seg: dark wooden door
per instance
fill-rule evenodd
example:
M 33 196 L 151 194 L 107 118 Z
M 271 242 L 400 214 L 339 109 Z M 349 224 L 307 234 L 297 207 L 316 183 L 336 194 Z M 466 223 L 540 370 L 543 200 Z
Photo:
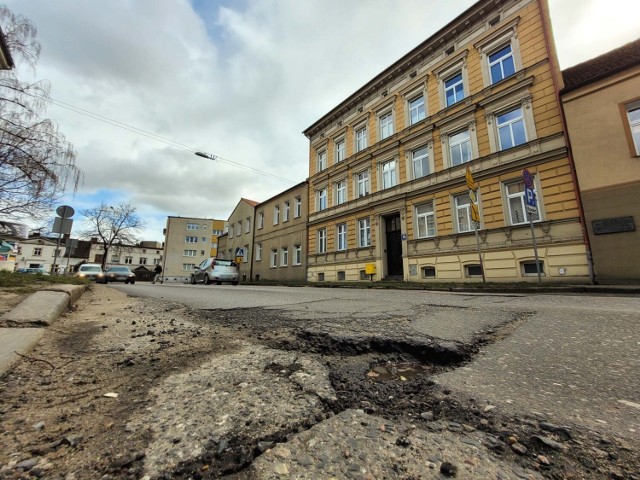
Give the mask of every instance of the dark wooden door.
M 400 215 L 390 216 L 385 218 L 386 236 L 387 268 L 387 277 L 403 277 L 402 247 Z

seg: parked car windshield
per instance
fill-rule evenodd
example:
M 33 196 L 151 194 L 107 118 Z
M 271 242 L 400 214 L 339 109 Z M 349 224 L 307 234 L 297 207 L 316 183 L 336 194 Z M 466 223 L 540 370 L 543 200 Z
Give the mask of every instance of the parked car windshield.
M 108 271 L 113 272 L 128 272 L 130 271 L 128 267 L 110 267 L 106 270 Z
M 82 266 L 81 268 L 80 266 L 80 271 L 98 272 L 102 270 L 101 269 L 99 266 Z

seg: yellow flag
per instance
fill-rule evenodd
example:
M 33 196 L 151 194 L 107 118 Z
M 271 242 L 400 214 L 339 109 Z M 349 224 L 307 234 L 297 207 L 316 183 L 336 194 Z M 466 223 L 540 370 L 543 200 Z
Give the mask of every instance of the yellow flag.
M 467 165 L 466 172 L 466 176 L 465 174 L 466 180 L 467 185 L 469 189 L 470 190 L 475 190 L 475 182 L 472 175 L 470 168 Z

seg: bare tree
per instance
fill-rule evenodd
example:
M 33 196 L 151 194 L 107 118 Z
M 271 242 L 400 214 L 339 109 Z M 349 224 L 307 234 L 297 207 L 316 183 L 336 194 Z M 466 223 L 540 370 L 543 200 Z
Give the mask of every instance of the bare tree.
M 81 215 L 85 217 L 91 226 L 81 232 L 81 236 L 85 238 L 97 238 L 103 247 L 104 253 L 102 260 L 102 268 L 105 269 L 109 252 L 113 248 L 119 247 L 122 245 L 134 245 L 137 241 L 136 233 L 140 231 L 145 225 L 136 213 L 136 208 L 129 203 L 122 203 L 116 206 L 109 206 L 103 202 L 99 206 L 80 211 Z
M 17 77 L 15 70 L 1 70 L 0 75 L 0 215 L 12 218 L 30 217 L 37 220 L 49 215 L 56 201 L 70 188 L 76 191 L 83 175 L 75 163 L 76 153 L 73 147 L 58 130 L 57 126 L 52 120 L 40 118 L 50 101 L 50 86 L 45 80 L 32 83 L 20 81 Z M 40 52 L 40 45 L 36 38 L 37 30 L 34 24 L 24 17 L 15 15 L 5 6 L 0 6 L 0 24 L 7 46 L 16 64 L 20 63 L 34 71 Z

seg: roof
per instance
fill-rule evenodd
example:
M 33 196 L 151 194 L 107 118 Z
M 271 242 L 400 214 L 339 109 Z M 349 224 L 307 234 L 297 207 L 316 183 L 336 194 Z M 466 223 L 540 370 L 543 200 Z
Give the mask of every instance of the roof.
M 251 206 L 254 207 L 260 203 L 256 201 L 244 198 L 241 198 L 241 201 L 245 201 L 247 203 Z
M 618 48 L 587 61 L 566 69 L 562 71 L 563 78 L 565 86 L 563 92 L 572 90 L 627 69 L 636 66 L 640 65 L 640 38 Z

